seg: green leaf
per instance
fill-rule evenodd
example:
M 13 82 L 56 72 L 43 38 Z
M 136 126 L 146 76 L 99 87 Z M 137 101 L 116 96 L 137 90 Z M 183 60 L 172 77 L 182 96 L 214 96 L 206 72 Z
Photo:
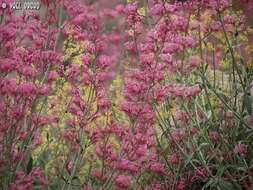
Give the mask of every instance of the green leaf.
M 26 171 L 28 175 L 31 171 L 33 167 L 33 159 L 31 156 L 27 165 L 26 170 Z
M 79 177 L 78 176 L 74 176 L 72 179 L 74 182 L 74 180 L 78 180 L 79 182 Z
M 221 179 L 219 181 L 219 187 L 223 190 L 238 190 L 242 189 L 240 185 L 236 183 L 232 183 Z
M 244 104 L 246 107 L 246 109 L 249 115 L 253 114 L 252 113 L 252 99 L 250 95 L 245 95 L 244 98 Z
M 209 64 L 206 64 L 204 70 L 205 74 L 208 68 Z
M 209 187 L 215 187 L 213 186 L 217 185 L 217 178 L 211 178 L 204 186 L 205 189 Z
M 47 131 L 46 136 L 47 142 L 51 142 L 48 140 L 50 140 L 49 133 Z
M 221 166 L 218 166 L 217 174 L 215 174 L 219 177 L 222 177 L 225 171 L 227 171 L 229 168 L 234 169 L 234 166 L 232 165 L 228 165 L 224 166 L 220 165 Z
M 211 119 L 212 115 L 212 114 L 211 110 L 208 110 L 207 113 L 207 118 L 210 119 Z

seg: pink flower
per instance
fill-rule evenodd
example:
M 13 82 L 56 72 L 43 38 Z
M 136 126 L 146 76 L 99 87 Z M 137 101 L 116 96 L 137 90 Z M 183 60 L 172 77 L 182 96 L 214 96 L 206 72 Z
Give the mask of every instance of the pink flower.
M 50 82 L 55 81 L 58 76 L 57 72 L 55 71 L 50 71 L 47 78 L 48 82 Z
M 162 53 L 164 54 L 160 54 L 160 56 L 161 60 L 168 64 L 172 64 L 173 58 L 172 60 L 172 55 L 168 53 Z
M 155 162 L 157 163 L 152 163 L 150 166 L 150 170 L 160 175 L 163 175 L 165 172 L 164 165 L 165 164 L 159 163 Z
M 104 97 L 102 97 L 98 99 L 98 109 L 102 111 L 104 111 L 110 108 L 111 106 L 111 101 L 108 99 Z
M 73 119 L 66 119 L 65 122 L 66 125 L 73 128 L 76 126 L 76 121 Z
M 187 20 L 187 19 L 181 16 L 177 16 L 174 20 L 173 18 L 172 26 L 173 25 L 172 27 L 175 27 L 176 30 L 184 31 L 186 29 L 188 21 Z
M 86 48 L 87 48 L 87 49 L 90 54 L 94 54 L 96 50 L 96 48 L 94 44 L 93 43 L 89 43 Z
M 198 68 L 200 66 L 201 62 L 200 58 L 196 56 L 193 56 L 189 58 L 189 62 L 190 68 Z
M 38 146 L 42 144 L 43 142 L 41 132 L 39 132 L 39 131 L 35 133 L 33 141 L 34 146 Z
M 187 124 L 189 120 L 189 118 L 187 114 L 188 113 L 183 112 L 185 111 L 177 110 L 175 115 L 175 119 L 181 124 Z
M 122 170 L 128 171 L 132 173 L 136 173 L 138 171 L 138 167 L 135 163 L 125 159 L 122 159 L 118 165 L 118 168 Z
M 151 12 L 153 15 L 158 15 L 156 16 L 162 15 L 165 9 L 164 5 L 161 3 L 157 4 L 156 4 L 152 7 Z
M 85 65 L 89 65 L 91 58 L 92 57 L 88 54 L 84 54 L 86 55 L 83 55 L 82 60 L 84 64 Z
M 199 168 L 201 167 L 197 168 L 196 172 L 195 170 L 195 174 L 194 178 L 197 179 L 202 179 L 200 180 L 206 181 L 208 178 L 208 174 L 206 169 L 204 168 Z
M 126 189 L 130 187 L 131 186 L 131 182 L 132 180 L 130 176 L 122 175 L 118 175 L 120 176 L 117 176 L 115 183 L 117 187 L 124 189 Z
M 222 26 L 220 22 L 218 21 L 214 21 L 212 22 L 211 22 L 210 26 L 212 30 L 212 31 L 217 32 L 221 31 L 222 30 Z
M 13 107 L 11 111 L 11 116 L 12 114 L 13 119 L 17 119 L 18 120 L 25 116 L 25 110 L 21 107 Z
M 87 13 L 83 13 L 81 14 L 80 14 L 73 19 L 72 19 L 71 23 L 75 25 L 79 25 L 83 23 L 83 21 L 84 23 L 87 15 Z
M 218 143 L 220 138 L 220 136 L 218 132 L 216 131 L 211 131 L 213 132 L 209 132 L 209 137 L 214 143 Z
M 91 172 L 91 176 L 103 181 L 106 180 L 106 177 L 104 176 L 103 175 L 101 171 L 102 170 L 96 169 L 92 171 Z
M 225 15 L 223 19 L 225 24 L 235 24 L 235 18 L 233 16 L 229 15 Z
M 129 14 L 133 14 L 137 12 L 138 7 L 137 3 L 133 3 L 131 4 L 127 4 L 126 8 L 126 12 Z
M 183 50 L 183 46 L 177 43 L 166 42 L 164 45 L 163 52 L 163 53 L 167 54 L 167 53 L 171 54 L 179 52 Z
M 182 141 L 185 136 L 185 130 L 183 129 L 177 129 L 173 132 L 172 133 L 172 140 L 174 141 L 178 141 L 176 142 Z
M 37 90 L 37 94 L 43 96 L 49 96 L 50 92 L 52 91 L 51 86 L 47 85 L 44 85 L 40 86 Z
M 32 190 L 33 188 L 33 183 L 35 182 L 39 184 L 39 185 L 43 185 L 43 186 L 47 184 L 47 182 L 45 178 L 45 176 L 41 169 L 34 167 L 36 168 L 32 168 L 32 169 L 28 175 L 27 175 L 22 171 L 18 171 L 16 174 L 15 181 L 12 183 L 11 184 L 9 189 L 12 190 Z
M 242 157 L 246 157 L 248 151 L 247 150 L 247 145 L 244 144 L 240 142 L 240 143 L 237 144 L 234 149 L 234 153 L 236 154 L 240 153 L 238 154 Z
M 19 69 L 19 73 L 27 77 L 31 77 L 31 78 L 36 76 L 37 73 L 35 69 L 30 66 L 25 66 Z
M 7 59 L 0 59 L 0 71 L 3 72 L 11 72 L 15 70 L 18 64 L 17 63 L 15 60 L 6 58 Z
M 180 179 L 176 187 L 176 190 L 185 190 L 186 188 L 186 183 L 185 179 Z
M 116 11 L 120 14 L 124 14 L 125 12 L 125 6 L 122 4 L 118 4 L 116 7 Z
M 197 134 L 198 133 L 198 129 L 196 127 L 192 127 L 191 129 L 191 133 L 193 136 Z
M 28 96 L 32 96 L 36 95 L 37 91 L 37 87 L 32 83 L 24 83 L 19 85 L 17 90 L 20 95 Z
M 123 45 L 125 46 L 127 51 L 134 53 L 138 52 L 137 51 L 136 47 L 134 42 L 129 42 L 131 41 L 127 42 Z
M 105 11 L 104 9 L 103 16 L 104 16 L 109 19 L 115 19 L 118 14 L 119 13 L 115 10 L 107 9 Z
M 103 55 L 101 55 L 98 60 L 99 66 L 104 69 L 109 67 L 112 62 L 112 60 L 109 56 Z
M 159 182 L 152 184 L 149 186 L 144 189 L 146 190 L 162 190 L 163 188 L 162 189 L 162 184 Z
M 170 158 L 171 163 L 174 165 L 178 165 L 180 160 L 177 154 L 175 153 L 173 153 Z
M 141 146 L 136 150 L 136 154 L 141 157 L 142 156 L 144 156 L 146 154 L 147 150 L 147 145 L 143 145 Z
M 30 176 L 32 176 L 33 180 L 37 182 L 41 185 L 47 185 L 48 183 L 45 177 L 45 175 L 42 169 L 38 167 L 34 167 L 30 173 Z
M 133 26 L 138 22 L 142 19 L 141 18 L 137 11 L 138 10 L 138 6 L 137 3 L 133 3 L 131 4 L 127 4 L 125 11 L 127 15 L 127 21 L 129 25 L 129 26 Z
M 150 66 L 155 63 L 155 57 L 154 53 L 151 53 L 147 54 L 141 54 L 140 56 L 140 60 L 142 64 L 146 66 Z
M 201 92 L 201 88 L 200 90 L 199 86 L 192 86 L 194 87 L 189 87 L 185 89 L 185 97 L 190 97 L 188 98 L 193 97 L 194 97 L 200 94 Z

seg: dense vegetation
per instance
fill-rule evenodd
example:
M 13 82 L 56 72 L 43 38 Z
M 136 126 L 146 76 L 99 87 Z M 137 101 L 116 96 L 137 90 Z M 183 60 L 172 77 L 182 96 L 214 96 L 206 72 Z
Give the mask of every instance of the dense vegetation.
M 253 0 L 138 0 L 134 1 L 106 0 L 41 0 L 40 10 L 26 10 L 18 11 L 5 6 L 0 7 L 0 190 L 11 190 L 109 190 L 118 189 L 141 190 L 197 190 L 201 189 L 226 190 L 253 190 L 253 114 L 252 110 L 253 70 L 253 39 L 252 22 Z M 8 6 L 12 0 L 0 0 Z

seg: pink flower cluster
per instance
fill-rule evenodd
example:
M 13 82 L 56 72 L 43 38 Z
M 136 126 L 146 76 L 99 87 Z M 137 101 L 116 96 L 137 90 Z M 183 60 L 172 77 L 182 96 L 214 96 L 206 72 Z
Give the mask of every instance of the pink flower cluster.
M 19 15 L 9 8 L 0 8 L 0 188 L 13 190 L 52 189 L 68 190 L 73 189 L 115 189 L 178 190 L 210 188 L 227 189 L 236 184 L 247 189 L 253 187 L 250 157 L 252 153 L 252 108 L 251 91 L 252 69 L 247 59 L 239 58 L 251 47 L 245 37 L 250 31 L 246 25 L 248 14 L 234 13 L 232 0 L 199 0 L 169 1 L 155 0 L 123 4 L 116 0 L 87 1 L 75 0 L 41 0 L 42 8 L 41 12 L 25 11 Z M 112 87 L 117 73 L 124 84 L 119 96 Z M 76 49 L 70 46 L 82 46 L 82 50 L 66 58 L 68 50 Z M 247 9 L 252 10 L 252 4 L 247 0 Z M 231 171 L 238 167 L 241 171 Z M 224 80 L 230 85 L 224 86 Z M 241 47 L 238 42 L 246 44 Z

